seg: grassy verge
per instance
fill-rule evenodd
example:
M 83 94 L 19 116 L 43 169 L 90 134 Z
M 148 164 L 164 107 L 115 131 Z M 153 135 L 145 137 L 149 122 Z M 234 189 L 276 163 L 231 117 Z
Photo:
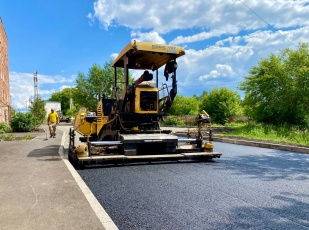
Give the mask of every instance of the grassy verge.
M 0 134 L 0 141 L 12 141 L 21 140 L 25 141 L 30 140 L 34 138 L 33 134 L 28 134 L 21 136 L 17 136 L 13 134 L 9 133 L 4 133 L 6 134 Z
M 278 126 L 263 124 L 247 124 L 247 125 L 236 127 L 235 130 L 227 133 L 222 133 L 221 135 L 235 136 L 239 136 L 252 139 L 264 140 L 289 143 L 300 145 L 309 146 L 309 129 L 306 129 L 294 126 L 288 125 L 284 125 Z

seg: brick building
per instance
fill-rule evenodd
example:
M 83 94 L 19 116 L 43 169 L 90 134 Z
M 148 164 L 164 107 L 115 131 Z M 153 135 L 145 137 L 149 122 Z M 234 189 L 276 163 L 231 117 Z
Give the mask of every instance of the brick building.
M 0 123 L 5 122 L 9 122 L 11 113 L 10 97 L 9 80 L 8 59 L 8 42 L 4 27 L 2 21 L 1 16 L 0 18 Z

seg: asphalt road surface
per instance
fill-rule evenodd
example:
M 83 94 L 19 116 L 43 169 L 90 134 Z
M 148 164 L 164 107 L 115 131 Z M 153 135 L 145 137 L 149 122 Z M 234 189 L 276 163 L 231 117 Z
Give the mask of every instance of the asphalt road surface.
M 245 229 L 309 229 L 309 155 L 276 150 L 220 143 L 215 143 L 215 151 L 223 153 L 222 157 L 209 162 L 161 163 L 140 164 L 119 166 L 107 166 L 83 169 L 78 172 L 101 204 L 113 220 L 119 229 Z

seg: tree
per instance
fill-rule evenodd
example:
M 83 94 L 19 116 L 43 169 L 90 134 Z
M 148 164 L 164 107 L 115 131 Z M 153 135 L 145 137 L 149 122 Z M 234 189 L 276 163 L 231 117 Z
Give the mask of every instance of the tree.
M 300 44 L 297 50 L 286 49 L 280 52 L 278 55 L 272 54 L 267 58 L 260 60 L 259 65 L 251 68 L 249 74 L 241 84 L 239 88 L 245 92 L 244 104 L 246 112 L 251 118 L 259 122 L 278 124 L 288 123 L 291 124 L 308 124 L 309 120 L 308 114 L 309 104 L 309 54 L 308 45 L 304 44 Z
M 75 116 L 76 115 L 78 111 L 77 107 L 73 105 L 72 108 L 67 110 L 66 112 L 66 116 L 67 118 L 71 118 Z
M 240 105 L 241 101 L 240 96 L 237 92 L 230 90 L 225 87 L 223 87 L 219 89 L 217 88 L 213 89 L 210 93 L 203 92 L 202 97 L 201 103 L 200 110 L 205 110 L 211 117 L 213 121 L 220 124 L 224 124 L 228 121 L 228 117 L 233 115 L 237 115 L 241 114 L 241 107 Z
M 73 87 L 71 88 L 64 88 L 62 91 L 53 93 L 50 98 L 49 100 L 52 101 L 57 101 L 61 103 L 61 108 L 64 115 L 67 115 L 68 110 L 72 109 L 70 104 L 73 99 L 73 95 L 77 94 L 74 92 L 78 90 L 77 89 Z
M 29 108 L 30 108 L 30 113 L 33 114 L 34 119 L 34 123 L 35 127 L 37 127 L 42 124 L 45 120 L 46 118 L 45 103 L 38 95 L 38 97 L 34 99 L 34 100 L 31 104 Z
M 199 108 L 199 104 L 200 104 L 197 98 L 195 97 L 191 97 L 187 98 L 181 95 L 177 95 L 174 100 L 170 110 L 170 114 L 173 115 L 195 115 L 200 113 Z
M 88 75 L 82 74 L 84 73 L 79 72 L 76 81 L 76 86 L 77 90 L 75 94 L 74 95 L 75 103 L 79 104 L 81 106 L 86 106 L 91 110 L 95 110 L 97 105 L 98 99 L 102 98 L 105 87 L 104 86 L 110 85 L 108 81 L 110 80 L 106 77 L 104 77 L 104 71 L 99 65 L 95 64 L 89 69 Z
M 106 62 L 103 68 L 96 64 L 93 65 L 89 70 L 87 75 L 83 74 L 84 73 L 79 72 L 76 81 L 76 90 L 73 95 L 74 103 L 79 106 L 85 106 L 91 110 L 96 110 L 97 105 L 98 101 L 102 98 L 112 98 L 113 96 L 114 73 L 114 69 L 112 66 L 112 61 Z M 122 69 L 118 68 L 117 72 L 118 78 L 118 82 L 123 82 L 124 76 Z M 133 83 L 133 79 L 129 74 L 129 84 Z M 121 92 L 124 88 L 119 84 L 119 91 Z

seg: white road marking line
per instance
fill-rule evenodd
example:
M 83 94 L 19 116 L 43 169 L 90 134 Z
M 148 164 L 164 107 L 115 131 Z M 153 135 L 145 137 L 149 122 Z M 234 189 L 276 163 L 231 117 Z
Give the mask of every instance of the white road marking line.
M 118 228 L 109 216 L 95 197 L 89 188 L 85 183 L 80 176 L 76 171 L 69 161 L 64 155 L 65 134 L 65 130 L 62 130 L 63 132 L 61 143 L 61 145 L 59 148 L 58 152 L 64 162 L 69 170 L 85 196 L 89 203 L 105 229 L 108 230 L 118 230 Z

